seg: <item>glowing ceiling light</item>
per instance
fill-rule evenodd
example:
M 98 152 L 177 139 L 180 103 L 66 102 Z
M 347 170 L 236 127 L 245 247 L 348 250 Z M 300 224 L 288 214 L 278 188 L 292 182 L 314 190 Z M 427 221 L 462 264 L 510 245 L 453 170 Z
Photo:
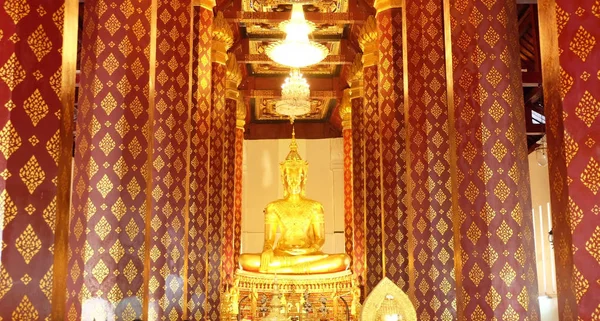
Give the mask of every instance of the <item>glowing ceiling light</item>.
M 290 77 L 286 78 L 285 82 L 282 86 L 282 99 L 276 102 L 275 107 L 276 112 L 282 115 L 286 115 L 293 119 L 298 116 L 303 115 L 310 112 L 310 92 L 308 83 L 302 76 L 302 75 L 298 69 L 293 69 L 290 73 Z
M 302 4 L 294 3 L 292 7 L 292 14 L 291 19 L 280 24 L 279 28 L 287 34 L 285 40 L 276 42 L 268 46 L 265 51 L 269 58 L 281 65 L 288 66 L 294 68 L 300 68 L 315 64 L 321 61 L 327 56 L 329 52 L 328 48 L 321 44 L 309 40 L 308 36 L 315 28 L 315 24 L 305 20 Z

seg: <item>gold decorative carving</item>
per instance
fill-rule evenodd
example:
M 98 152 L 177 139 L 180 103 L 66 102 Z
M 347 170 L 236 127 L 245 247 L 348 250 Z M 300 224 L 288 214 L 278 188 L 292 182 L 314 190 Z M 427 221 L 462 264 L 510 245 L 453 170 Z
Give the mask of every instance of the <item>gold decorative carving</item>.
M 283 116 L 275 112 L 275 104 L 277 99 L 273 98 L 259 97 L 255 97 L 255 118 L 260 121 L 267 120 L 287 120 L 288 116 Z M 325 118 L 328 113 L 331 100 L 330 98 L 311 98 L 311 111 L 304 115 L 299 116 L 295 119 L 304 120 L 321 120 Z
M 212 58 L 213 62 L 222 64 L 226 64 L 227 60 L 227 50 L 232 46 L 233 42 L 233 32 L 227 21 L 225 19 L 222 12 L 218 12 L 216 16 L 213 21 L 212 28 L 213 33 L 212 36 Z
M 229 52 L 228 57 L 226 65 L 227 66 L 226 77 L 226 98 L 231 99 L 237 100 L 239 95 L 238 87 L 241 82 L 242 76 L 240 67 L 234 54 Z
M 400 313 L 400 320 L 407 321 L 416 321 L 416 311 L 407 294 L 402 291 L 396 284 L 387 278 L 385 276 L 372 291 L 364 302 L 360 320 L 370 321 L 371 320 L 384 320 L 379 318 L 380 316 L 380 308 L 384 302 L 384 300 L 393 300 L 396 311 Z
M 348 88 L 343 91 L 343 96 L 341 104 L 340 103 L 339 113 L 342 120 L 342 126 L 344 129 L 348 129 L 352 128 L 351 123 L 351 108 L 352 106 L 350 97 L 352 90 L 353 89 Z
M 245 120 L 247 115 L 247 111 L 244 97 L 241 93 L 238 97 L 238 99 L 236 111 L 236 127 L 239 128 L 243 129 L 245 125 Z
M 216 1 L 214 0 L 193 0 L 193 6 L 199 6 L 209 10 L 211 10 L 215 7 L 216 3 Z
M 349 71 L 347 80 L 348 84 L 351 88 L 350 95 L 351 100 L 355 98 L 362 97 L 363 93 L 363 67 L 362 56 L 361 54 L 357 54 L 354 59 L 353 65 L 351 67 Z
M 392 8 L 400 8 L 404 6 L 404 0 L 375 0 L 374 4 L 374 8 L 375 8 L 377 13 L 379 13 Z
M 361 48 L 363 52 L 363 63 L 364 67 L 372 66 L 377 64 L 378 57 L 377 54 L 378 27 L 374 16 L 369 16 L 361 29 L 358 41 Z

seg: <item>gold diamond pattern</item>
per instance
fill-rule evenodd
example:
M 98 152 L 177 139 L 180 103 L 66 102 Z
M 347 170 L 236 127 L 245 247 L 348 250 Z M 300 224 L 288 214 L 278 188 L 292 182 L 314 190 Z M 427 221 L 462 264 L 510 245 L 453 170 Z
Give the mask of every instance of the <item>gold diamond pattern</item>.
M 30 11 L 30 7 L 26 0 L 6 0 L 3 7 L 6 13 L 10 16 L 13 21 L 15 25 L 23 18 L 28 15 Z
M 582 183 L 586 187 L 595 195 L 600 191 L 600 164 L 595 158 L 591 158 L 588 162 L 580 177 Z
M 4 156 L 5 159 L 7 159 L 17 150 L 18 150 L 21 145 L 21 139 L 15 129 L 10 120 L 8 120 L 4 127 L 0 131 L 0 151 Z
M 0 299 L 1 299 L 9 292 L 13 285 L 13 281 L 12 279 L 6 270 L 4 265 L 0 265 Z
M 600 101 L 596 100 L 594 96 L 588 91 L 586 91 L 583 96 L 579 104 L 575 109 L 575 115 L 585 123 L 587 127 L 591 127 L 597 118 L 600 113 Z
M 44 181 L 45 177 L 45 173 L 38 162 L 34 155 L 33 155 L 21 169 L 20 168 L 19 174 L 21 179 L 26 186 L 30 193 L 32 195 L 39 185 Z
M 40 240 L 36 234 L 32 226 L 29 224 L 26 228 L 16 240 L 15 246 L 23 258 L 26 264 L 29 264 L 32 259 L 41 249 L 42 245 Z
M 39 63 L 48 53 L 50 53 L 52 49 L 52 42 L 48 37 L 42 26 L 43 25 L 39 25 L 37 29 L 27 38 L 27 42 L 35 55 Z
M 101 258 L 92 270 L 92 275 L 95 277 L 99 284 L 102 284 L 103 282 L 109 274 L 109 270 L 107 266 Z
M 30 97 L 25 100 L 24 105 L 24 109 L 31 121 L 34 127 L 38 125 L 38 124 L 48 113 L 49 109 L 40 92 L 37 88 Z
M 11 91 L 20 83 L 26 78 L 26 73 L 19 62 L 15 54 L 13 53 L 6 63 L 0 68 L 0 78 L 4 81 Z M 13 0 L 9 2 L 14 2 Z
M 26 294 L 12 313 L 12 320 L 39 320 L 39 314 L 30 300 Z
M 587 31 L 584 27 L 580 26 L 572 40 L 569 45 L 569 49 L 573 52 L 584 62 L 586 61 L 590 53 L 593 49 L 596 44 L 596 40 L 594 36 Z
M 590 238 L 586 241 L 585 246 L 586 251 L 598 262 L 600 262 L 600 226 L 596 226 L 596 227 L 593 233 Z

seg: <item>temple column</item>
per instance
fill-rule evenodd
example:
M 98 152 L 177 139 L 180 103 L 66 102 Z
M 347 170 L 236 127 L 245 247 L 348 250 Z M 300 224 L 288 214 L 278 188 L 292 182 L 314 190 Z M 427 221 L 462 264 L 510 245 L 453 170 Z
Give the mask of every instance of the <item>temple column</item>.
M 379 113 L 380 165 L 380 174 L 381 194 L 380 198 L 383 262 L 383 276 L 387 277 L 407 293 L 409 287 L 408 272 L 408 250 L 407 177 L 406 129 L 404 113 L 403 48 L 403 14 L 402 1 L 396 0 L 375 1 L 378 36 L 377 40 L 378 60 L 377 74 L 378 78 L 377 97 Z
M 351 89 L 346 89 L 343 93 L 343 97 L 340 106 L 339 113 L 342 120 L 343 152 L 344 204 L 344 225 L 345 247 L 345 253 L 351 256 L 353 255 L 353 226 L 352 175 L 352 114 L 351 116 L 352 107 L 350 97 L 350 93 Z
M 68 276 L 67 261 L 67 247 L 73 132 L 73 116 L 76 58 L 78 6 L 77 1 L 4 1 L 0 13 L 0 101 L 0 236 L 2 243 L 0 253 L 0 320 L 63 320 L 66 295 L 64 288 Z
M 148 294 L 148 320 L 179 319 L 183 320 L 187 310 L 186 289 L 187 285 L 188 223 L 188 204 L 189 186 L 187 178 L 189 159 L 189 116 L 191 100 L 190 76 L 191 68 L 190 62 L 191 0 L 157 0 L 156 25 L 156 66 L 154 80 L 155 96 L 150 99 L 150 106 L 152 115 L 151 174 L 147 193 L 150 215 L 147 219 L 146 232 L 146 249 L 149 256 Z
M 205 318 L 207 281 L 206 277 L 208 254 L 206 247 L 208 240 L 208 226 L 209 150 L 211 119 L 210 115 L 211 107 L 211 60 L 213 11 L 214 1 L 200 1 L 199 5 L 193 7 L 193 42 L 192 65 L 192 93 L 190 138 L 189 209 L 188 262 L 188 315 L 188 319 L 199 320 Z
M 350 87 L 348 93 L 351 106 L 352 146 L 352 189 L 353 235 L 352 270 L 359 280 L 361 286 L 364 286 L 366 281 L 366 261 L 365 253 L 366 249 L 365 226 L 365 191 L 364 186 L 365 174 L 364 159 L 365 155 L 363 115 L 364 111 L 363 105 L 364 101 L 363 96 L 363 72 L 362 55 L 357 54 L 350 70 L 348 78 Z
M 365 150 L 364 155 L 365 193 L 366 270 L 366 295 L 370 292 L 384 276 L 383 265 L 382 201 L 381 146 L 381 138 L 379 125 L 380 121 L 380 114 L 378 104 L 378 32 L 375 18 L 370 16 L 364 24 L 359 37 L 359 43 L 363 52 L 364 99 L 363 104 L 364 111 L 363 115 L 364 141 Z
M 82 316 L 100 318 L 113 314 L 120 318 L 147 318 L 147 296 L 145 292 L 150 270 L 147 261 L 147 236 L 146 225 L 150 224 L 149 185 L 152 172 L 151 143 L 152 114 L 155 68 L 156 5 L 150 1 L 138 2 L 107 0 L 86 2 L 84 14 L 81 61 L 81 79 L 74 163 L 73 198 L 69 238 L 69 267 L 67 287 L 67 320 L 80 320 Z
M 600 204 L 599 200 L 600 184 L 600 156 L 598 152 L 600 141 L 600 103 L 598 63 L 600 56 L 600 31 L 598 27 L 600 16 L 600 8 L 597 2 L 585 1 L 543 0 L 539 2 L 541 54 L 548 149 L 552 216 L 552 227 L 556 260 L 556 276 L 558 295 L 558 307 L 561 320 L 596 320 L 600 318 L 600 303 L 597 298 L 600 291 L 600 271 L 597 267 L 600 260 Z
M 205 318 L 213 320 L 218 320 L 220 313 L 219 309 L 222 278 L 221 268 L 223 243 L 223 210 L 224 206 L 223 191 L 227 183 L 224 178 L 225 168 L 224 160 L 226 151 L 224 149 L 226 139 L 225 135 L 228 127 L 226 123 L 226 103 L 225 99 L 226 89 L 226 71 L 227 51 L 234 41 L 232 31 L 220 11 L 213 20 L 212 31 L 212 48 L 211 52 L 212 66 L 211 110 L 210 115 L 211 123 L 210 130 L 208 192 L 208 205 L 207 212 L 208 230 L 206 247 L 208 252 L 206 313 Z
M 240 94 L 238 89 L 242 76 L 241 71 L 234 54 L 230 53 L 227 59 L 225 104 L 224 143 L 224 173 L 223 177 L 224 181 L 223 192 L 223 243 L 222 264 L 224 284 L 232 285 L 233 281 L 233 276 L 236 268 L 234 256 L 235 248 L 236 208 L 236 138 L 237 134 L 236 123 L 237 106 Z
M 447 77 L 451 151 L 450 159 L 454 217 L 455 269 L 458 295 L 457 312 L 458 319 L 483 320 L 499 319 L 526 320 L 539 320 L 539 315 L 528 166 L 518 33 L 516 3 L 509 1 L 491 1 L 477 0 L 456 2 L 444 0 L 445 52 Z
M 240 94 L 238 98 L 236 117 L 235 140 L 235 171 L 234 194 L 234 266 L 234 271 L 239 267 L 239 257 L 241 253 L 242 221 L 242 200 L 243 196 L 242 192 L 244 172 L 244 159 L 243 155 L 244 141 L 244 131 L 247 113 L 244 97 Z
M 446 83 L 446 65 L 444 61 L 444 26 L 442 0 L 405 0 L 405 19 L 406 33 L 412 36 L 405 38 L 407 57 L 406 71 L 408 81 L 406 110 L 408 142 L 407 149 L 410 161 L 410 180 L 412 185 L 410 199 L 412 238 L 413 248 L 410 255 L 414 267 L 411 272 L 411 291 L 419 319 L 427 320 L 432 318 L 451 319 L 456 318 L 456 283 L 454 273 L 454 255 L 452 209 L 452 187 L 450 183 L 450 141 Z
M 406 34 L 411 35 L 405 39 L 407 57 L 406 61 L 406 78 L 408 82 L 405 109 L 407 136 L 407 150 L 410 163 L 410 213 L 412 248 L 409 256 L 412 263 L 410 293 L 416 308 L 418 319 L 426 320 L 437 319 L 456 319 L 456 297 L 457 293 L 454 269 L 453 217 L 450 160 L 450 128 L 447 99 L 446 70 L 444 55 L 443 9 L 441 0 L 405 0 L 405 22 Z

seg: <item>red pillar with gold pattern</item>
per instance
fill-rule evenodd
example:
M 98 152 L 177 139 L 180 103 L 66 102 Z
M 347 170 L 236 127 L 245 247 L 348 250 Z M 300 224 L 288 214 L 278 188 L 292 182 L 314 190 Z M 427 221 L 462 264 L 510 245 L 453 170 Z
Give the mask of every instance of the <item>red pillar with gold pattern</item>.
M 222 278 L 222 271 L 221 267 L 223 244 L 223 209 L 224 205 L 223 192 L 226 182 L 224 178 L 225 168 L 225 132 L 227 127 L 226 122 L 226 71 L 227 51 L 233 42 L 233 32 L 220 11 L 213 20 L 212 31 L 212 72 L 211 77 L 212 83 L 211 94 L 212 106 L 210 116 L 211 120 L 209 156 L 208 199 L 207 218 L 208 222 L 207 249 L 208 253 L 206 314 L 205 318 L 215 320 L 219 318 L 220 313 L 219 308 Z
M 456 297 L 457 293 L 454 272 L 454 261 L 452 199 L 450 168 L 450 143 L 448 107 L 447 103 L 446 68 L 444 57 L 443 9 L 441 0 L 405 0 L 405 33 L 412 36 L 405 38 L 407 57 L 406 62 L 407 98 L 410 102 L 406 104 L 407 147 L 412 187 L 410 191 L 410 225 L 413 246 L 410 256 L 413 268 L 410 275 L 413 286 L 410 290 L 419 319 L 430 319 L 436 317 L 443 319 L 456 319 Z
M 455 242 L 456 257 L 455 268 L 458 295 L 456 312 L 459 319 L 487 319 L 538 320 L 539 316 L 532 222 L 524 112 L 516 5 L 514 1 L 445 1 L 446 63 L 451 147 L 451 165 Z
M 405 291 L 409 289 L 408 270 L 408 243 L 407 186 L 408 180 L 407 176 L 406 127 L 404 114 L 403 47 L 403 9 L 400 1 L 375 1 L 376 17 L 378 32 L 378 93 L 377 97 L 379 113 L 381 181 L 381 219 L 383 262 L 383 274 Z
M 205 317 L 206 305 L 207 281 L 206 277 L 208 254 L 206 247 L 208 240 L 208 218 L 207 213 L 208 203 L 209 149 L 211 121 L 210 117 L 211 107 L 211 69 L 212 27 L 214 2 L 201 0 L 199 5 L 193 7 L 192 100 L 190 116 L 190 142 L 189 207 L 188 260 L 187 317 L 194 320 L 200 320 Z
M 68 276 L 67 263 L 67 243 L 72 152 L 72 142 L 77 34 L 77 1 L 4 1 L 0 11 L 0 103 L 0 236 L 2 243 L 0 251 L 0 320 L 28 320 L 63 319 L 66 295 L 63 288 Z
M 348 93 L 351 106 L 352 146 L 352 197 L 353 205 L 352 210 L 353 214 L 352 265 L 352 270 L 360 282 L 361 286 L 364 286 L 366 281 L 366 266 L 365 253 L 366 249 L 365 226 L 365 196 L 364 181 L 365 177 L 364 162 L 364 131 L 363 116 L 364 112 L 363 105 L 363 73 L 362 54 L 357 54 L 351 67 L 348 76 L 348 82 L 350 86 Z
M 352 257 L 353 251 L 353 218 L 352 185 L 352 114 L 351 116 L 352 107 L 350 97 L 350 93 L 351 89 L 344 89 L 343 96 L 340 106 L 339 113 L 342 120 L 343 151 L 344 155 L 344 170 L 343 174 L 344 178 L 344 224 L 345 246 L 345 252 Z
M 378 102 L 378 32 L 375 18 L 371 15 L 365 23 L 360 34 L 359 43 L 363 52 L 364 104 L 363 122 L 364 136 L 364 165 L 365 181 L 364 185 L 365 197 L 366 276 L 366 282 L 365 293 L 368 294 L 384 276 L 383 265 L 382 197 L 381 149 L 380 116 Z
M 150 129 L 152 125 L 152 111 L 154 92 L 153 81 L 155 73 L 156 2 L 128 2 L 109 0 L 85 2 L 81 62 L 81 79 L 75 148 L 72 211 L 70 222 L 68 291 L 66 320 L 79 320 L 83 317 L 100 317 L 98 311 L 114 314 L 119 318 L 147 318 L 147 287 L 149 268 L 147 264 L 146 224 L 150 224 L 151 209 L 147 199 L 152 166 Z
M 191 0 L 157 0 L 156 39 L 156 66 L 154 84 L 155 92 L 153 108 L 151 155 L 151 179 L 148 183 L 148 201 L 151 218 L 146 226 L 147 240 L 146 247 L 149 251 L 148 320 L 175 319 L 185 319 L 187 301 L 183 299 L 187 292 L 187 265 L 188 205 L 189 185 L 187 180 L 189 147 L 189 116 L 191 100 L 190 66 Z
M 600 31 L 598 27 L 600 20 L 600 3 L 589 1 L 544 0 L 539 3 L 543 81 L 548 148 L 553 232 L 558 296 L 558 309 L 561 320 L 600 320 L 600 303 L 598 299 L 600 291 L 600 271 L 597 267 L 600 260 L 600 204 L 599 200 L 600 184 L 600 103 L 598 63 L 600 59 Z
M 242 221 L 242 206 L 243 170 L 243 159 L 244 137 L 244 129 L 247 113 L 244 97 L 241 94 L 238 98 L 236 117 L 235 140 L 235 158 L 234 207 L 234 270 L 238 268 L 239 264 L 239 258 L 241 251 Z
M 223 208 L 223 247 L 222 264 L 224 284 L 232 285 L 234 273 L 236 267 L 234 263 L 235 244 L 236 212 L 235 200 L 236 196 L 235 189 L 236 177 L 236 123 L 237 105 L 239 101 L 239 95 L 238 87 L 241 82 L 242 74 L 238 63 L 234 54 L 229 53 L 227 62 L 226 98 L 226 104 L 224 134 L 225 140 L 224 151 L 225 165 L 223 179 L 224 177 L 223 197 L 224 203 Z

